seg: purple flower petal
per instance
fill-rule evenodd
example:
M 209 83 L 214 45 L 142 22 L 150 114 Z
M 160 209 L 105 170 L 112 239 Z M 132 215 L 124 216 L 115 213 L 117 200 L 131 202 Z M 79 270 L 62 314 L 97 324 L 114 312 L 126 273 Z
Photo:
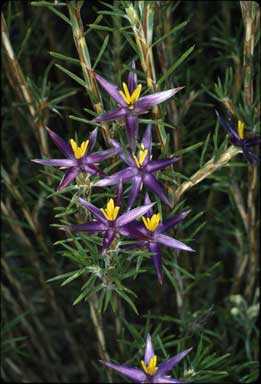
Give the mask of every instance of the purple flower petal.
M 143 136 L 141 143 L 143 144 L 145 149 L 148 149 L 148 153 L 147 157 L 145 161 L 145 165 L 150 159 L 150 157 L 152 149 L 152 128 L 151 124 L 149 124 L 146 129 Z
M 116 206 L 120 206 L 121 208 L 122 204 L 122 194 L 123 186 L 122 179 L 120 179 L 116 192 L 116 196 L 114 200 L 114 205 Z
M 94 153 L 88 156 L 86 159 L 87 164 L 90 163 L 99 163 L 99 162 L 114 156 L 118 154 L 119 150 L 119 149 L 114 148 L 116 149 L 110 149 Z
M 48 160 L 38 159 L 34 159 L 33 162 L 48 166 L 61 167 L 70 168 L 68 167 L 73 167 L 77 165 L 77 161 L 74 159 L 75 160 L 69 159 L 52 159 Z
M 106 177 L 106 174 L 101 170 L 97 167 L 92 164 L 82 164 L 81 167 L 82 170 L 83 168 L 85 172 L 88 173 L 95 175 L 97 175 L 101 176 Z
M 113 175 L 98 181 L 99 182 L 94 183 L 93 186 L 101 187 L 113 185 L 118 184 L 118 183 L 121 178 L 123 182 L 124 182 L 133 178 L 134 177 L 134 173 L 132 168 L 130 167 L 128 167 L 114 174 Z
M 261 158 L 251 151 L 249 151 L 251 156 L 256 162 L 260 162 L 261 160 Z
M 127 377 L 133 380 L 134 380 L 134 382 L 142 383 L 144 382 L 146 378 L 146 374 L 141 370 L 140 369 L 134 368 L 124 365 L 117 364 L 109 362 L 99 360 L 101 363 Z
M 125 232 L 128 237 L 140 240 L 145 240 L 145 242 L 148 240 L 152 240 L 152 238 L 151 234 L 144 225 L 144 224 L 140 222 L 134 221 L 124 226 L 124 228 Z M 147 213 L 143 214 L 146 215 L 146 214 Z
M 167 246 L 170 247 L 183 250 L 194 252 L 194 250 L 190 247 L 183 243 L 175 239 L 165 235 L 161 234 L 155 234 L 155 240 L 162 244 Z
M 112 139 L 111 138 L 110 143 L 113 147 L 119 151 L 118 154 L 118 155 L 123 162 L 129 165 L 124 152 L 122 148 L 122 147 L 118 141 Z
M 106 227 L 102 222 L 98 221 L 91 221 L 93 222 L 89 222 L 77 225 L 66 226 L 59 228 L 66 231 L 71 231 L 88 232 L 92 233 L 104 231 L 106 230 Z
M 114 98 L 114 100 L 122 106 L 127 106 L 127 104 L 120 94 L 119 91 L 118 87 L 116 85 L 112 84 L 102 77 L 96 73 L 95 72 L 95 77 L 103 88 L 105 89 L 108 94 L 110 94 L 110 96 Z
M 142 178 L 141 176 L 137 176 L 132 179 L 132 185 L 131 190 L 129 196 L 128 204 L 127 206 L 127 210 L 129 210 L 131 208 L 135 201 L 137 197 L 141 187 L 142 183 Z
M 258 145 L 261 143 L 261 138 L 248 138 L 244 139 L 244 141 L 245 145 L 249 146 L 253 146 Z
M 147 192 L 146 192 L 144 200 L 144 205 L 152 204 L 151 203 L 151 201 Z M 151 208 L 144 216 L 147 218 L 152 216 L 153 215 L 153 211 Z
M 146 344 L 144 358 L 145 365 L 148 366 L 150 362 L 151 358 L 153 358 L 155 354 L 150 334 L 147 335 Z
M 116 141 L 112 139 L 110 141 L 111 144 L 114 148 L 119 150 L 119 152 L 117 154 L 121 159 L 124 163 L 130 166 L 135 165 L 135 161 L 132 156 L 130 152 L 128 150 L 127 153 L 127 157 L 125 154 L 123 150 L 121 144 Z
M 84 157 L 87 157 L 88 155 L 92 150 L 96 142 L 98 130 L 98 127 L 96 127 L 91 133 L 89 137 L 89 143 L 86 151 Z
M 170 218 L 159 224 L 155 232 L 158 233 L 163 233 L 167 231 L 169 229 L 173 227 L 179 223 L 179 222 L 183 221 L 190 212 L 192 210 L 187 210 L 189 211 L 185 211 L 171 218 Z
M 180 157 L 173 157 L 175 158 L 167 159 L 157 160 L 153 160 L 149 161 L 146 167 L 146 169 L 149 173 L 157 171 L 163 169 L 168 166 L 174 163 L 179 160 L 180 160 Z
M 154 105 L 159 104 L 165 101 L 173 96 L 179 91 L 185 87 L 177 87 L 179 88 L 175 88 L 168 90 L 164 91 L 145 96 L 138 99 L 135 105 L 134 112 L 136 107 L 139 108 L 146 110 L 147 109 Z
M 248 162 L 253 166 L 255 166 L 254 157 L 255 157 L 251 150 L 250 151 L 247 147 L 243 146 L 242 149 L 243 149 L 243 153 Z
M 126 109 L 122 107 L 120 107 L 113 110 L 98 116 L 94 119 L 91 121 L 101 122 L 105 121 L 116 120 L 121 118 L 125 116 L 127 113 Z
M 160 365 L 159 363 L 158 369 L 155 375 L 155 377 L 159 377 L 164 375 L 176 366 L 192 349 L 193 348 L 190 348 L 186 350 L 163 362 Z
M 122 245 L 121 248 L 122 251 L 127 250 L 129 250 L 137 248 L 141 248 L 145 246 L 146 245 L 146 241 L 140 241 L 132 244 Z M 131 237 L 131 234 L 129 233 L 125 234 L 130 237 Z M 125 229 L 128 226 L 124 226 Z
M 66 157 L 71 159 L 75 159 L 74 154 L 71 147 L 69 143 L 64 140 L 58 135 L 57 134 L 47 127 L 46 128 L 51 138 L 55 143 L 59 149 L 63 152 Z
M 79 169 L 75 167 L 71 168 L 69 168 L 66 172 L 57 189 L 57 191 L 60 191 L 72 182 L 74 179 L 79 173 Z
M 162 384 L 166 383 L 181 384 L 185 384 L 188 382 L 185 382 L 185 381 L 174 378 L 172 378 L 167 376 L 163 376 L 157 377 L 157 376 L 153 378 L 153 383 L 164 383 Z
M 158 243 L 150 242 L 148 247 L 150 252 L 153 252 L 152 260 L 157 274 L 158 279 L 161 285 L 162 285 L 163 281 L 162 270 L 162 266 L 160 250 L 160 246 Z
M 217 116 L 222 126 L 235 138 L 237 143 L 241 141 L 240 136 L 238 134 L 237 130 L 231 123 L 227 123 L 221 116 L 217 110 L 215 110 Z
M 156 179 L 152 174 L 146 173 L 143 179 L 144 185 L 148 188 L 153 192 L 159 196 L 162 201 L 166 204 L 170 206 L 171 205 L 169 200 L 166 194 Z
M 107 251 L 110 246 L 116 235 L 116 233 L 115 229 L 110 228 L 105 232 L 104 236 L 102 250 L 102 255 L 105 255 Z
M 107 226 L 108 225 L 108 221 L 103 214 L 101 210 L 96 207 L 92 204 L 85 200 L 81 198 L 79 198 L 80 203 L 89 211 L 93 214 L 96 218 Z
M 135 72 L 135 62 L 133 59 L 132 64 L 132 69 L 129 73 L 128 80 L 128 88 L 131 95 L 136 88 L 137 86 L 137 76 Z
M 241 139 L 237 139 L 236 137 L 232 136 L 230 136 L 229 139 L 229 143 L 233 145 L 241 147 L 243 143 Z
M 117 218 L 116 223 L 117 221 L 117 226 L 119 227 L 123 225 L 127 224 L 145 214 L 154 204 L 154 203 L 151 204 L 146 206 L 142 206 L 134 209 L 124 214 Z
M 136 147 L 138 131 L 138 119 L 136 115 L 132 114 L 127 114 L 125 118 L 128 137 L 131 150 L 134 152 Z

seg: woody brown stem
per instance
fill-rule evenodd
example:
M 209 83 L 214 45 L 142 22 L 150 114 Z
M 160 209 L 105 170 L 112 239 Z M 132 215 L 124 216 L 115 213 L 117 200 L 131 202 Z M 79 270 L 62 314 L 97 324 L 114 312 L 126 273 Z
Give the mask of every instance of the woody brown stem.
M 86 89 L 90 98 L 93 107 L 95 111 L 99 114 L 104 113 L 104 110 L 101 98 L 94 75 L 91 64 L 89 53 L 84 34 L 84 30 L 80 12 L 81 5 L 76 1 L 68 1 L 67 5 L 72 26 L 73 37 L 75 44 L 79 57 L 83 75 L 86 85 Z M 109 126 L 105 123 L 101 124 L 104 139 L 107 145 L 110 140 Z
M 98 341 L 99 354 L 100 354 L 101 359 L 105 361 L 109 361 L 109 356 L 107 352 L 103 328 L 101 314 L 99 313 L 97 305 L 98 301 L 97 296 L 94 294 L 89 300 L 90 313 L 91 317 L 94 327 Z M 107 374 L 109 382 L 112 382 L 111 374 L 107 370 Z
M 260 28 L 259 20 L 260 12 L 258 4 L 251 1 L 241 1 L 240 3 L 243 21 L 245 29 L 244 43 L 243 62 L 244 76 L 243 80 L 244 88 L 244 95 L 245 101 L 251 111 L 253 107 L 254 90 L 253 87 L 253 64 L 254 52 L 255 36 L 258 32 Z M 255 209 L 257 185 L 257 170 L 249 164 L 248 171 L 248 188 L 247 207 L 248 235 L 249 249 L 248 272 L 247 284 L 245 290 L 246 296 L 251 297 L 255 283 L 257 266 L 257 248 L 256 221 L 256 213 Z
M 9 81 L 11 86 L 17 94 L 20 99 L 21 100 L 26 103 L 35 128 L 34 133 L 39 143 L 40 150 L 42 155 L 48 155 L 48 146 L 46 138 L 45 125 L 45 120 L 40 110 L 40 105 L 37 104 L 26 81 L 12 47 L 9 37 L 6 23 L 4 15 L 2 13 L 1 18 L 1 28 L 2 40 L 4 51 L 6 55 L 4 62 L 6 71 L 8 73 L 7 77 Z
M 130 4 L 128 8 L 126 8 L 126 12 L 133 31 L 139 54 L 142 68 L 144 73 L 146 77 L 146 81 L 147 85 L 153 92 L 157 92 L 157 84 L 153 53 L 152 47 L 153 27 L 153 21 L 155 9 L 155 4 L 150 2 L 145 2 L 144 6 L 145 4 L 142 21 L 139 17 L 134 7 Z M 164 127 L 157 124 L 156 126 L 156 132 L 161 148 L 163 148 L 165 144 L 164 131 Z M 152 109 L 152 114 L 154 119 L 157 120 L 160 118 L 160 110 L 158 105 L 154 105 Z

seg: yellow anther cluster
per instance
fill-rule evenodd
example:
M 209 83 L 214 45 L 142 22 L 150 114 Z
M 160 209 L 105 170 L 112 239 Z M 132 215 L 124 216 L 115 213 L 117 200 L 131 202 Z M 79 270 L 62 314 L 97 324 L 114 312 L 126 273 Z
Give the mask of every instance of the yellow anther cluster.
M 103 214 L 106 218 L 106 219 L 110 221 L 114 221 L 117 218 L 120 207 L 118 206 L 114 206 L 114 200 L 111 198 L 107 204 L 107 206 L 104 210 L 103 207 L 101 210 Z
M 139 98 L 141 92 L 142 86 L 143 85 L 139 84 L 138 85 L 132 93 L 131 96 L 129 90 L 126 83 L 124 82 L 122 83 L 123 89 L 125 91 L 119 91 L 120 94 L 125 101 L 128 105 L 129 107 L 127 108 L 132 109 L 134 108 L 134 105 Z
M 76 142 L 72 139 L 70 139 L 70 142 L 74 155 L 76 159 L 79 159 L 83 157 L 87 149 L 89 142 L 89 140 L 84 141 L 82 142 L 80 147 L 78 147 Z
M 153 214 L 151 218 L 145 218 L 143 215 L 142 218 L 143 222 L 146 228 L 152 232 L 158 227 L 160 220 L 160 215 L 158 212 L 157 214 Z
M 150 360 L 148 367 L 142 359 L 141 364 L 141 365 L 145 373 L 149 375 L 153 375 L 157 370 L 159 368 L 155 365 L 157 365 L 157 357 L 155 354 Z
M 241 140 L 242 139 L 244 138 L 244 123 L 240 120 L 238 120 L 238 134 Z
M 142 143 L 141 147 L 141 151 L 140 149 L 138 159 L 137 157 L 134 153 L 133 156 L 133 157 L 138 168 L 140 168 L 144 161 L 147 155 L 148 151 L 148 149 L 144 149 L 144 145 Z

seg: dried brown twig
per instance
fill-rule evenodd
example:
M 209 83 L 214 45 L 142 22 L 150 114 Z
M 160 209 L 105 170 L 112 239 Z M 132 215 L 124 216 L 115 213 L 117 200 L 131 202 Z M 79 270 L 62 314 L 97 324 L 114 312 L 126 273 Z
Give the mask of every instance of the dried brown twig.
M 244 97 L 246 102 L 250 109 L 253 108 L 254 91 L 253 84 L 253 61 L 254 53 L 255 37 L 258 33 L 260 28 L 260 10 L 257 3 L 250 1 L 241 1 L 240 3 L 243 21 L 245 29 L 243 63 L 244 75 L 243 79 L 244 89 Z M 257 244 L 256 227 L 256 212 L 255 207 L 256 203 L 257 181 L 257 169 L 249 164 L 248 171 L 248 189 L 247 206 L 248 236 L 249 246 L 248 277 L 247 279 L 248 283 L 245 289 L 245 292 L 248 297 L 251 297 L 256 279 L 256 273 L 258 260 L 257 253 L 258 248 Z
M 175 193 L 174 198 L 175 204 L 185 192 L 193 187 L 213 173 L 220 168 L 224 166 L 234 157 L 242 151 L 239 148 L 234 146 L 230 146 L 227 150 L 222 153 L 217 160 L 213 158 L 203 165 L 195 174 L 190 177 L 190 180 L 186 181 L 180 185 L 177 189 Z
M 45 122 L 46 117 L 43 112 L 41 103 L 37 103 L 24 76 L 21 68 L 13 50 L 9 37 L 6 23 L 4 15 L 2 13 L 1 18 L 1 29 L 3 48 L 6 56 L 3 62 L 6 70 L 7 76 L 11 86 L 14 90 L 20 100 L 26 103 L 31 117 L 33 125 L 35 129 L 33 131 L 35 135 L 38 142 L 41 153 L 44 156 L 48 155 L 48 146 L 46 136 L 46 129 L 45 131 L 46 120 Z

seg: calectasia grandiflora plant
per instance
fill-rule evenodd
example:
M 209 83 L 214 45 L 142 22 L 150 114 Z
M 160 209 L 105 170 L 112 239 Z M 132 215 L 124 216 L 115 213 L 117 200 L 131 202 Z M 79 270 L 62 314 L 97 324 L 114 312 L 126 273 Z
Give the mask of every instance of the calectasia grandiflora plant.
M 148 113 L 151 107 L 163 102 L 175 95 L 182 87 L 172 89 L 141 97 L 142 86 L 138 83 L 133 60 L 127 83 L 123 82 L 123 90 L 119 90 L 117 86 L 110 83 L 97 73 L 95 77 L 99 83 L 114 99 L 120 105 L 115 110 L 102 114 L 93 120 L 97 122 L 101 122 L 120 119 L 124 118 L 125 122 L 129 149 L 124 148 L 118 141 L 110 139 L 111 148 L 103 151 L 92 153 L 97 136 L 97 128 L 91 133 L 89 138 L 78 145 L 73 138 L 67 142 L 49 128 L 47 130 L 51 138 L 64 155 L 66 159 L 34 159 L 34 163 L 66 169 L 65 174 L 58 187 L 58 192 L 74 182 L 75 177 L 85 172 L 91 177 L 101 177 L 98 181 L 90 182 L 96 191 L 117 184 L 115 197 L 108 199 L 105 206 L 98 207 L 82 197 L 78 198 L 79 203 L 91 214 L 94 219 L 83 223 L 63 226 L 59 228 L 68 232 L 99 233 L 103 234 L 103 240 L 101 252 L 103 256 L 107 255 L 112 245 L 119 241 L 123 237 L 135 241 L 131 247 L 119 247 L 119 251 L 125 258 L 125 250 L 143 247 L 150 252 L 159 282 L 163 283 L 162 274 L 161 245 L 181 250 L 192 251 L 191 247 L 163 233 L 184 219 L 190 211 L 184 212 L 172 218 L 162 221 L 159 213 L 152 213 L 152 207 L 156 204 L 149 199 L 147 193 L 143 205 L 138 205 L 138 201 L 142 201 L 144 187 L 153 194 L 159 197 L 164 204 L 170 207 L 171 203 L 166 192 L 157 179 L 156 173 L 163 170 L 178 161 L 181 157 L 172 157 L 164 159 L 155 159 L 152 146 L 152 125 L 148 125 L 139 144 L 138 143 L 138 115 Z M 179 380 L 170 378 L 167 374 L 191 349 L 185 351 L 157 365 L 157 358 L 154 353 L 150 335 L 147 336 L 145 355 L 141 362 L 142 370 L 104 361 L 103 364 L 115 370 L 136 382 L 149 382 L 154 383 L 173 382 L 180 382 Z M 118 158 L 128 167 L 108 175 L 97 164 L 113 157 Z M 124 210 L 123 189 L 127 182 L 131 184 L 126 210 Z
M 138 80 L 135 61 L 131 60 L 128 78 L 120 84 L 113 84 L 108 73 L 99 74 L 91 68 L 90 63 L 81 63 L 83 70 L 90 76 L 98 95 L 95 106 L 97 115 L 90 123 L 98 126 L 107 124 L 110 132 L 107 149 L 93 152 L 99 127 L 97 127 L 78 144 L 73 138 L 66 141 L 51 129 L 46 128 L 50 137 L 65 157 L 60 159 L 33 159 L 35 163 L 62 169 L 65 173 L 57 189 L 58 192 L 66 193 L 65 187 L 74 183 L 77 175 L 88 174 L 88 193 L 82 194 L 80 187 L 73 201 L 80 213 L 59 228 L 66 231 L 68 237 L 73 236 L 72 232 L 79 233 L 88 241 L 89 234 L 98 235 L 95 239 L 98 251 L 98 263 L 108 266 L 106 278 L 117 271 L 117 263 L 113 258 L 125 261 L 131 271 L 133 259 L 126 254 L 146 252 L 151 259 L 156 272 L 153 284 L 163 284 L 163 273 L 164 257 L 168 251 L 169 257 L 178 255 L 181 251 L 190 252 L 195 257 L 195 238 L 190 247 L 189 240 L 181 241 L 179 233 L 173 233 L 179 223 L 186 225 L 191 210 L 179 207 L 175 193 L 176 171 L 180 157 L 176 157 L 173 151 L 168 151 L 168 139 L 166 135 L 166 147 L 161 143 L 162 151 L 159 155 L 159 143 L 153 141 L 154 129 L 151 121 L 147 121 L 143 134 L 139 136 L 140 124 L 140 116 L 161 109 L 154 107 L 169 100 L 185 87 L 181 86 L 174 88 L 170 85 L 163 90 L 157 89 L 163 81 L 154 82 L 155 88 L 146 89 Z M 172 370 L 192 349 L 187 349 L 164 361 L 159 362 L 153 348 L 151 337 L 148 333 L 146 341 L 145 352 L 140 368 L 123 365 L 102 359 L 104 367 L 114 371 L 135 382 L 142 383 L 180 383 L 184 381 L 169 376 Z M 150 1 L 147 9 L 142 2 L 138 2 L 137 8 L 146 15 L 146 20 L 140 22 L 136 8 L 130 5 L 127 12 L 138 48 L 147 84 L 154 84 L 151 77 L 153 58 L 152 51 L 151 10 Z M 260 137 L 248 137 L 244 124 L 240 119 L 236 124 L 224 118 L 217 113 L 219 121 L 229 134 L 229 143 L 240 149 L 250 165 L 254 165 L 261 160 L 254 152 L 253 147 L 260 144 Z M 212 173 L 209 169 L 219 169 L 231 160 L 229 148 L 220 161 L 214 157 L 196 172 L 194 177 L 184 177 L 189 188 L 195 185 Z M 98 88 L 101 94 L 106 91 L 116 104 L 113 110 L 100 108 Z M 83 34 L 76 35 L 80 31 L 75 26 L 76 19 L 72 23 L 77 49 L 81 49 L 81 61 L 86 53 Z M 101 286 L 106 289 L 110 286 L 110 294 L 123 286 L 119 276 L 108 283 L 103 280 Z M 102 341 L 101 330 L 97 329 L 98 339 Z M 93 298 L 100 288 L 94 288 Z M 180 280 L 173 285 L 181 286 Z M 86 88 L 91 89 L 91 81 Z M 81 217 L 84 211 L 85 219 Z M 128 272 L 131 277 L 133 271 Z M 179 98 L 179 93 L 174 100 Z M 172 189 L 173 194 L 168 193 Z M 122 138 L 122 127 L 124 134 Z

